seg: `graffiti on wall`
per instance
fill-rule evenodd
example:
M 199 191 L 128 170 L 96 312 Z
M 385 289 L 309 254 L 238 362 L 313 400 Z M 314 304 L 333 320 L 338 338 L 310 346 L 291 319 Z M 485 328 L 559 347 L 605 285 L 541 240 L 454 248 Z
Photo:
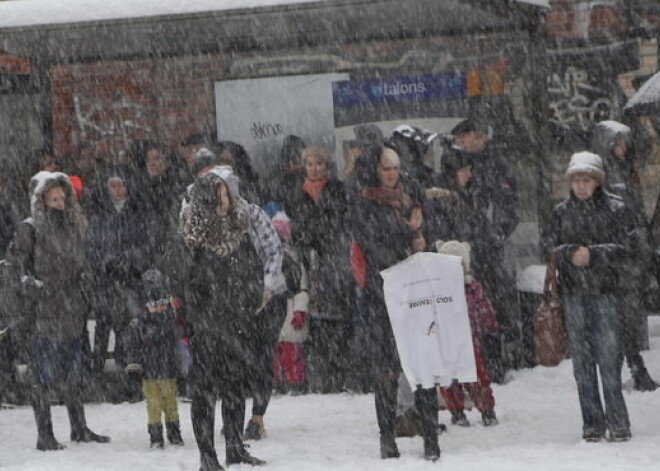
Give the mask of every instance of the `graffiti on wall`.
M 73 95 L 75 118 L 80 141 L 86 140 L 95 142 L 110 141 L 122 143 L 126 147 L 138 136 L 151 134 L 152 130 L 150 125 L 152 112 L 147 105 L 141 102 L 139 98 L 132 97 L 120 90 L 114 94 L 110 100 L 97 97 L 90 98 L 80 95 Z
M 562 128 L 568 128 L 580 133 L 585 133 L 589 131 L 595 122 L 611 118 L 616 107 L 610 89 L 595 84 L 593 79 L 586 70 L 571 65 L 562 73 L 554 73 L 548 76 L 548 91 L 550 102 L 551 120 Z

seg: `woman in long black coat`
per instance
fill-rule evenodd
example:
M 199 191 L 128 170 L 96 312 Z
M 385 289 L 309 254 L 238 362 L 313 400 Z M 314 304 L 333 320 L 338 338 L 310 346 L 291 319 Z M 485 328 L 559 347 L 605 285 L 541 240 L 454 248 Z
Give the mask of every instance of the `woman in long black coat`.
M 251 380 L 258 376 L 259 361 L 257 357 L 260 350 L 253 342 L 257 339 L 255 316 L 262 301 L 264 289 L 263 265 L 249 237 L 250 224 L 248 203 L 238 196 L 231 196 L 226 182 L 215 173 L 209 172 L 196 180 L 191 191 L 191 208 L 182 222 L 184 241 L 192 249 L 194 261 L 187 292 L 189 319 L 193 334 L 191 340 L 193 363 L 189 376 L 189 385 L 192 399 L 191 414 L 194 432 L 200 453 L 202 471 L 216 471 L 222 469 L 218 462 L 214 444 L 215 402 L 219 397 L 222 401 L 222 413 L 226 443 L 227 464 L 245 463 L 255 465 L 265 464 L 248 454 L 242 443 L 241 437 L 245 411 L 245 400 L 252 387 Z
M 305 179 L 297 191 L 295 209 L 291 214 L 293 243 L 301 249 L 311 281 L 310 306 L 310 339 L 308 353 L 309 386 L 313 390 L 323 392 L 339 392 L 343 389 L 348 366 L 347 355 L 354 307 L 353 298 L 354 289 L 349 268 L 349 239 L 347 227 L 347 198 L 343 183 L 337 179 L 329 176 L 331 163 L 330 152 L 320 147 L 308 147 L 302 153 Z
M 398 155 L 391 148 L 372 147 L 359 158 L 365 160 L 370 171 L 358 176 L 361 180 L 361 197 L 355 206 L 353 234 L 366 258 L 366 284 L 364 292 L 369 306 L 368 321 L 369 329 L 365 343 L 373 363 L 376 411 L 380 433 L 380 450 L 382 458 L 399 458 L 399 453 L 395 440 L 395 427 L 398 378 L 401 368 L 393 332 L 384 299 L 381 271 L 403 260 L 416 251 L 424 250 L 426 242 L 422 234 L 423 221 L 421 207 L 405 191 L 400 181 Z M 440 454 L 437 436 L 437 396 L 434 388 L 415 390 L 415 401 L 421 415 L 425 458 L 434 461 L 438 459 Z

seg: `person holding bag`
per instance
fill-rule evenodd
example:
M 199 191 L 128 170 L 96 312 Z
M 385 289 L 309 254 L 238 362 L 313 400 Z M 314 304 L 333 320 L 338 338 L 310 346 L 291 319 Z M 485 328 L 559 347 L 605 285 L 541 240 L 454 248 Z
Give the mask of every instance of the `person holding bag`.
M 609 431 L 608 439 L 615 442 L 628 441 L 631 437 L 630 422 L 622 391 L 621 372 L 623 360 L 619 331 L 620 327 L 615 298 L 625 266 L 632 254 L 632 248 L 637 246 L 634 217 L 620 199 L 604 191 L 605 173 L 602 160 L 598 155 L 588 152 L 580 152 L 572 155 L 566 175 L 570 183 L 570 193 L 567 199 L 555 207 L 546 240 L 546 249 L 556 257 L 558 270 L 558 281 L 581 410 L 583 421 L 583 440 L 590 442 L 601 441 Z M 599 392 L 597 370 L 600 371 L 605 407 L 604 411 Z

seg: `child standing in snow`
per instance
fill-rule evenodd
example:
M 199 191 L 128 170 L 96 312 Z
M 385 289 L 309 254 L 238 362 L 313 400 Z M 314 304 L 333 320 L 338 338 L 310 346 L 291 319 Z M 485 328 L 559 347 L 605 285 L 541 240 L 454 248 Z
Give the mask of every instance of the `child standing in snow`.
M 177 328 L 175 322 L 175 312 L 166 292 L 160 271 L 151 268 L 142 275 L 142 281 L 145 304 L 138 320 L 137 333 L 137 343 L 132 360 L 126 368 L 128 372 L 140 371 L 142 375 L 142 386 L 147 405 L 148 421 L 148 429 L 151 447 L 164 448 L 163 428 L 160 415 L 164 413 L 168 441 L 174 445 L 184 445 L 180 432 L 178 409 L 176 398 L 177 378 L 179 372 L 177 351 L 178 345 Z
M 289 218 L 282 212 L 278 212 L 273 216 L 272 223 L 281 238 L 284 255 L 283 269 L 289 291 L 286 317 L 282 326 L 273 363 L 274 380 L 278 389 L 286 391 L 301 392 L 305 379 L 305 365 L 303 351 L 303 343 L 309 336 L 308 310 L 309 306 L 308 281 L 307 275 L 298 252 L 291 244 L 291 224 Z
M 489 335 L 497 335 L 499 331 L 496 315 L 479 281 L 472 276 L 470 270 L 470 245 L 465 242 L 451 241 L 445 242 L 440 241 L 436 243 L 437 253 L 461 256 L 465 275 L 465 290 L 473 341 L 477 375 L 477 383 L 459 383 L 455 381 L 450 387 L 440 389 L 446 408 L 450 411 L 452 424 L 463 426 L 469 426 L 470 424 L 464 412 L 464 389 L 467 391 L 475 406 L 482 413 L 482 421 L 484 426 L 492 426 L 498 423 L 494 410 L 495 402 L 492 390 L 490 386 L 491 380 L 485 369 L 480 349 L 482 339 Z

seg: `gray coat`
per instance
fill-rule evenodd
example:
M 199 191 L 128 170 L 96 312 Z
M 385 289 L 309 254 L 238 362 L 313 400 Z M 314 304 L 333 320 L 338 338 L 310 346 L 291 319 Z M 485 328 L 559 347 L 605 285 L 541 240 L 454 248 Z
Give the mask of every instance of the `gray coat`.
M 73 198 L 72 189 L 65 174 L 60 173 L 40 172 L 31 181 L 31 217 L 18 225 L 17 231 L 7 259 L 18 268 L 28 302 L 23 315 L 33 319 L 33 335 L 60 341 L 68 341 L 82 336 L 87 315 L 93 308 L 93 297 L 89 268 L 85 256 L 83 243 L 85 223 Z M 66 209 L 60 213 L 45 207 L 44 196 L 49 190 L 60 185 L 66 192 Z

